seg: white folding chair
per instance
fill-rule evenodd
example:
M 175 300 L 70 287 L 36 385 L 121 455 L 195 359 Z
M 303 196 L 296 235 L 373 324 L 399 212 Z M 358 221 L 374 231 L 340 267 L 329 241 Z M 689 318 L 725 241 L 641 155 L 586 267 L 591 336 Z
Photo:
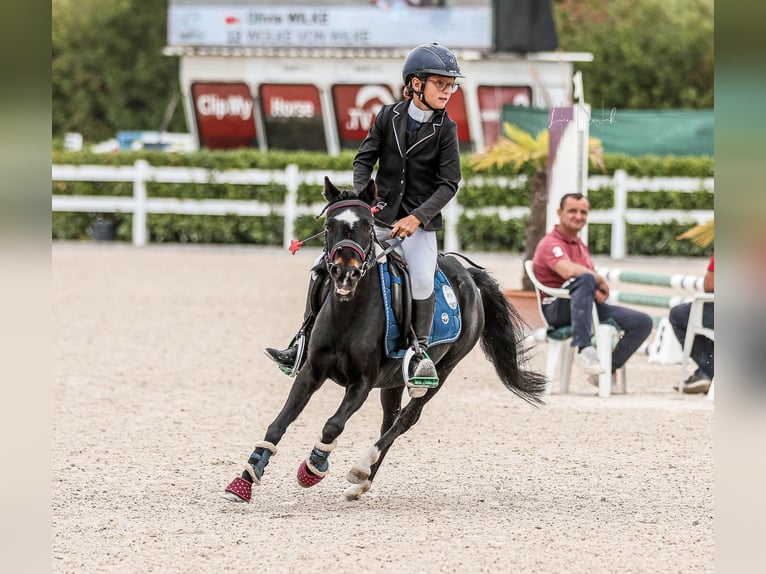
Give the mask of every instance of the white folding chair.
M 535 288 L 540 316 L 545 326 L 548 344 L 548 352 L 546 362 L 546 392 L 550 392 L 553 380 L 558 377 L 561 394 L 568 392 L 569 383 L 575 348 L 571 346 L 572 330 L 570 325 L 556 328 L 549 325 L 545 316 L 542 311 L 542 302 L 541 291 L 550 296 L 567 299 L 571 298 L 568 290 L 563 288 L 554 288 L 541 284 L 534 274 L 532 260 L 526 260 L 524 264 L 526 272 Z M 620 334 L 614 325 L 599 320 L 596 306 L 594 301 L 592 328 L 595 338 L 595 344 L 599 361 L 606 371 L 599 376 L 599 397 L 610 397 L 612 386 L 612 357 L 613 343 Z M 618 384 L 621 388 L 622 392 L 626 392 L 626 378 L 625 365 L 618 370 Z
M 683 356 L 681 364 L 681 378 L 678 386 L 679 392 L 683 392 L 684 384 L 687 377 L 687 368 L 696 335 L 703 336 L 714 342 L 714 329 L 710 328 L 704 327 L 702 323 L 703 317 L 703 308 L 705 303 L 714 302 L 714 293 L 697 293 L 692 300 L 690 310 L 686 333 L 683 346 Z M 711 385 L 708 391 L 708 396 L 712 401 L 713 393 L 713 381 L 711 381 Z

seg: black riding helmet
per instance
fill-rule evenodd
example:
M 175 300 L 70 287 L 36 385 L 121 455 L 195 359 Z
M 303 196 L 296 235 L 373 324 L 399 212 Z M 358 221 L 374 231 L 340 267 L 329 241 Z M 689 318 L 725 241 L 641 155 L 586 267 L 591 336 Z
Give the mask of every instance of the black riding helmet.
M 438 75 L 447 77 L 460 78 L 465 77 L 461 72 L 456 56 L 447 48 L 436 43 L 419 45 L 407 55 L 403 65 L 402 75 L 405 87 L 409 85 L 410 80 L 414 75 L 423 78 L 429 75 Z
M 425 100 L 423 87 L 418 93 L 412 89 L 411 82 L 412 77 L 417 77 L 424 81 L 431 75 L 459 78 L 465 77 L 461 72 L 456 56 L 447 48 L 436 43 L 418 45 L 408 54 L 403 65 L 402 75 L 405 88 L 417 94 L 421 101 L 431 110 L 436 110 Z

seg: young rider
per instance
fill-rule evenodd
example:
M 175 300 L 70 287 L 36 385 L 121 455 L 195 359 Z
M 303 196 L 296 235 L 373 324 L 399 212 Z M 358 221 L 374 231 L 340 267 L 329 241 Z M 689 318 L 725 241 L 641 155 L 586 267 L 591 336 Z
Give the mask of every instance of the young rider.
M 374 166 L 379 163 L 375 180 L 382 208 L 376 215 L 377 220 L 389 226 L 375 225 L 377 239 L 401 238 L 402 242 L 396 249 L 407 260 L 413 298 L 412 323 L 421 353 L 412 358 L 406 380 L 411 397 L 422 396 L 427 390 L 413 384 L 415 379 L 438 382 L 435 366 L 426 353 L 434 312 L 434 276 L 437 264 L 437 247 L 436 232 L 442 228 L 441 211 L 458 190 L 461 174 L 457 127 L 446 112 L 446 105 L 458 86 L 455 79 L 463 77 L 456 56 L 446 47 L 434 43 L 417 46 L 407 56 L 403 65 L 404 99 L 382 107 L 354 159 L 354 188 L 363 189 L 372 177 Z M 283 368 L 295 371 L 300 367 L 299 347 L 306 346 L 295 344 L 284 350 L 266 348 L 266 354 Z M 307 304 L 307 323 L 313 321 Z M 317 278 L 316 267 L 312 274 L 312 284 Z M 310 325 L 304 325 L 303 331 L 310 331 Z M 310 286 L 309 297 L 314 289 Z

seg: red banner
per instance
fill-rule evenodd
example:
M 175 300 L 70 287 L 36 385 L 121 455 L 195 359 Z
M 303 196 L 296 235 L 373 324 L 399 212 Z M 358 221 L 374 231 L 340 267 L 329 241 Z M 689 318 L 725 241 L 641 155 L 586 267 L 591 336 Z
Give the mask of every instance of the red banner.
M 342 148 L 356 149 L 361 142 L 366 136 L 380 108 L 395 101 L 394 95 L 389 87 L 382 85 L 351 85 L 346 84 L 333 86 L 332 91 L 337 127 Z
M 191 87 L 195 117 L 197 123 L 200 146 L 212 149 L 224 149 L 257 146 L 257 137 L 254 119 L 254 101 L 249 88 L 245 83 L 210 83 L 196 82 Z
M 462 89 L 458 89 L 455 93 L 453 93 L 447 106 L 447 111 L 450 118 L 457 123 L 458 133 L 458 140 L 460 145 L 461 151 L 470 151 L 471 141 L 470 132 L 468 124 L 464 93 Z

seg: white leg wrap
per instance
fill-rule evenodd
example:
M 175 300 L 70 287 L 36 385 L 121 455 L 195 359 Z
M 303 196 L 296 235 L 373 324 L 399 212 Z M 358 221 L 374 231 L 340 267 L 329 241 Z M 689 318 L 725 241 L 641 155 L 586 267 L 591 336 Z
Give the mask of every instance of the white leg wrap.
M 254 448 L 261 448 L 269 450 L 271 454 L 271 456 L 275 456 L 277 453 L 277 447 L 273 443 L 266 441 L 259 441 L 255 444 Z
M 306 465 L 309 470 L 315 475 L 321 477 L 323 477 L 327 475 L 329 471 L 329 465 L 327 470 L 323 471 L 318 470 L 312 463 L 309 456 L 306 460 Z
M 330 444 L 326 444 L 322 442 L 320 437 L 316 442 L 314 446 L 318 449 L 325 452 L 331 452 L 337 445 L 337 439 Z
M 333 443 L 327 444 L 322 442 L 321 437 L 315 442 L 314 448 L 327 453 L 331 452 L 337 445 L 337 439 L 332 442 Z M 327 475 L 329 471 L 329 465 L 326 470 L 322 471 L 318 469 L 313 465 L 311 459 L 310 455 L 306 460 L 306 465 L 309 470 L 314 474 L 318 476 L 323 477 Z
M 253 469 L 251 465 L 247 464 L 245 468 L 246 471 L 249 475 L 251 479 L 254 486 L 260 486 L 260 481 L 255 474 Z

